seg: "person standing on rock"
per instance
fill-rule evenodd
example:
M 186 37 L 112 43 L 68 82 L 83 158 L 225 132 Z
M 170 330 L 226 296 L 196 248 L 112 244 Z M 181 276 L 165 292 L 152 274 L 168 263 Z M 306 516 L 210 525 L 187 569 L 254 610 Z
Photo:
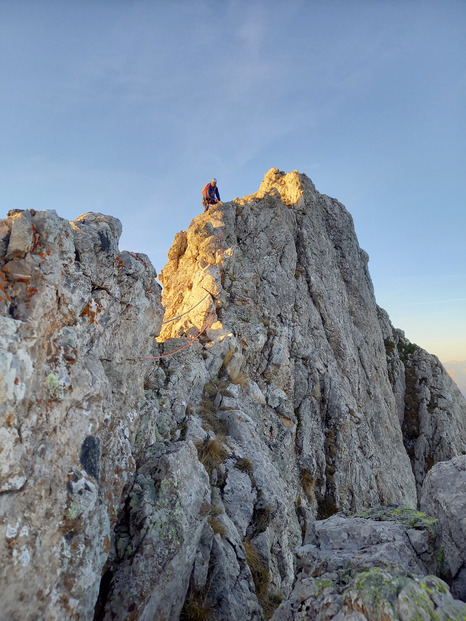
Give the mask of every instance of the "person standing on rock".
M 210 206 L 210 205 L 215 204 L 220 202 L 220 197 L 216 179 L 212 178 L 211 182 L 204 187 L 202 192 L 203 198 L 202 202 L 203 202 L 205 212 Z

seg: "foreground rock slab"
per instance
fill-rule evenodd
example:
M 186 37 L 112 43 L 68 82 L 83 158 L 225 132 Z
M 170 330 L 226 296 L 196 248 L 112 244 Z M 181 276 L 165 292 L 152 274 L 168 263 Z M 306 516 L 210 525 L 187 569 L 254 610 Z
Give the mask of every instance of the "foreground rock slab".
M 381 508 L 370 512 L 377 520 L 354 516 L 349 518 L 338 515 L 317 523 L 307 537 L 311 542 L 297 550 L 298 574 L 291 596 L 282 603 L 273 616 L 273 621 L 303 621 L 307 619 L 371 621 L 378 620 L 390 621 L 424 619 L 462 620 L 466 612 L 466 604 L 453 598 L 446 583 L 439 578 L 428 574 L 435 558 L 435 520 L 404 507 Z

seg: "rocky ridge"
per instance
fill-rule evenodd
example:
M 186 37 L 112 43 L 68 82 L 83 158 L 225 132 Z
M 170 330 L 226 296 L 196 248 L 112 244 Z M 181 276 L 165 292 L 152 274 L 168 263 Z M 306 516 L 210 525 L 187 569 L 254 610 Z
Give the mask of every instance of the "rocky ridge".
M 436 358 L 410 343 L 376 304 L 365 253 L 359 247 L 350 215 L 338 201 L 319 194 L 306 175 L 270 170 L 256 194 L 214 207 L 193 220 L 187 232 L 178 233 L 161 276 L 166 320 L 159 333 L 162 310 L 153 269 L 145 256 L 118 252 L 119 221 L 91 213 L 69 224 L 51 212 L 14 214 L 1 223 L 4 326 L 9 338 L 4 359 L 5 395 L 1 405 L 8 436 L 8 462 L 0 504 L 6 545 L 2 551 L 8 592 L 14 594 L 9 618 L 32 619 L 38 603 L 50 618 L 155 619 L 263 619 L 332 619 L 413 618 L 422 611 L 461 619 L 466 606 L 451 597 L 445 579 L 456 597 L 464 600 L 465 540 L 455 535 L 466 481 L 457 475 L 456 502 L 440 494 L 450 473 L 435 477 L 445 461 L 456 458 L 455 473 L 463 472 L 466 437 L 465 401 Z M 54 561 L 40 577 L 33 576 L 43 552 Z M 12 372 L 27 374 L 27 388 L 18 393 Z M 32 295 L 18 273 L 45 287 Z M 24 454 L 31 455 L 27 474 L 20 466 Z M 22 513 L 41 504 L 44 515 Z M 420 509 L 439 519 L 430 521 L 416 511 Z M 11 413 L 22 424 L 7 425 Z M 395 585 L 389 592 L 382 587 L 389 579 Z M 41 426 L 34 422 L 34 412 L 40 412 Z M 37 300 L 35 315 L 29 301 Z

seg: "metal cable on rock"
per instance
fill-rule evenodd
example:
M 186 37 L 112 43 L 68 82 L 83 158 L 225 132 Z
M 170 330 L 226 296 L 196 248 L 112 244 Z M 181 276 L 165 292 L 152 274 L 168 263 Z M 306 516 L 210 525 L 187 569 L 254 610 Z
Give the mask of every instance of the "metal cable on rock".
M 215 315 L 216 311 L 214 310 L 196 336 L 187 343 L 178 349 L 174 351 L 156 356 L 149 356 L 145 358 L 148 360 L 155 360 L 170 357 L 180 352 L 193 344 L 211 324 Z M 219 235 L 220 247 L 219 281 L 220 287 L 222 283 L 223 269 L 223 243 L 222 228 L 223 224 L 221 222 Z M 162 325 L 169 323 L 178 319 L 189 313 L 200 304 L 204 300 L 209 296 L 213 294 L 207 293 L 199 302 L 187 311 L 178 316 L 163 322 Z M 222 203 L 216 203 L 217 209 L 220 215 L 219 205 Z
M 155 360 L 170 357 L 180 352 L 194 343 L 209 326 L 210 326 L 215 315 L 215 310 L 210 316 L 208 320 L 204 324 L 204 325 L 197 335 L 187 343 L 185 345 L 174 351 L 156 356 L 149 356 L 145 359 L 151 360 Z
M 187 311 L 171 319 L 165 321 L 160 325 L 164 325 L 180 318 L 189 313 L 206 299 L 206 298 L 212 294 L 208 293 L 199 301 L 199 302 Z

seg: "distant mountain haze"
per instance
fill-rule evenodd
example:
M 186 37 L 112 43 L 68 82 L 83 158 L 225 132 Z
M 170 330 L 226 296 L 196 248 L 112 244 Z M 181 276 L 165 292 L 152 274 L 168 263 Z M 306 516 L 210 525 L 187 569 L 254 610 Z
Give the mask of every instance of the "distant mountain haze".
M 444 363 L 444 366 L 451 378 L 453 379 L 464 396 L 466 396 L 466 361 L 453 361 Z

